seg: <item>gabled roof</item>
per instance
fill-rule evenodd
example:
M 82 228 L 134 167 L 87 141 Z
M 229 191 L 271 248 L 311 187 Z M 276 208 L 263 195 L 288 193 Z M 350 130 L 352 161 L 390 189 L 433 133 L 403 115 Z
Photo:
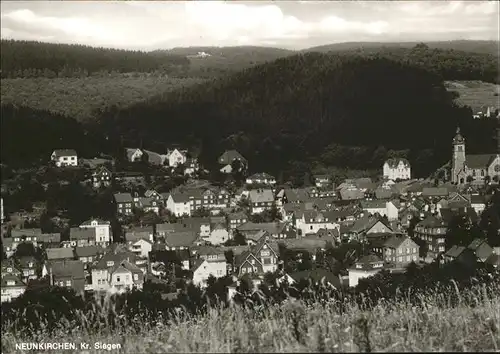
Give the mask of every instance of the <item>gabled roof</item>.
M 357 266 L 361 265 L 363 267 L 360 269 L 373 269 L 374 265 L 377 264 L 383 263 L 383 261 L 377 256 L 373 254 L 369 254 L 361 257 L 355 263 L 356 268 L 358 268 Z
M 208 262 L 204 259 L 202 258 L 198 258 L 200 259 L 196 259 L 193 263 L 193 265 L 191 269 L 191 270 L 193 273 L 197 270 L 206 262 Z
M 125 238 L 127 242 L 132 242 L 137 241 L 140 239 L 145 239 L 149 240 L 150 236 L 154 233 L 154 229 L 153 226 L 145 226 L 141 227 L 134 227 L 125 231 Z
M 410 167 L 410 164 L 408 160 L 404 158 L 393 158 L 386 160 L 386 162 L 390 168 L 394 168 L 398 167 L 399 163 L 402 162 L 405 167 Z
M 96 230 L 93 228 L 71 228 L 70 231 L 70 240 L 95 240 L 96 234 Z
M 193 231 L 184 231 L 182 232 L 175 232 L 166 234 L 165 239 L 165 243 L 170 247 L 186 247 L 193 246 L 195 241 L 197 240 L 198 236 L 197 232 Z
M 75 150 L 73 149 L 57 149 L 53 151 L 53 154 L 57 157 L 64 157 L 77 156 L 77 154 Z
M 249 198 L 253 204 L 254 203 L 272 202 L 274 201 L 274 197 L 273 193 L 271 189 L 260 189 L 258 190 L 251 190 L 249 194 Z
M 398 248 L 407 240 L 410 240 L 414 245 L 418 247 L 413 240 L 406 236 L 394 235 L 385 241 L 384 245 L 385 247 L 397 249 Z
M 466 248 L 462 246 L 458 246 L 454 245 L 445 253 L 445 256 L 449 257 L 456 258 L 461 255 L 463 251 L 465 251 Z
M 485 197 L 486 196 L 476 194 L 472 194 L 470 198 L 471 205 L 472 204 L 486 204 Z
M 77 260 L 65 260 L 61 261 L 57 261 L 49 262 L 48 265 L 49 272 L 55 277 L 70 277 L 74 279 L 81 279 L 85 278 L 84 271 L 84 265 L 81 261 Z
M 26 284 L 17 276 L 12 274 L 2 274 L 1 281 L 1 287 L 2 289 L 7 288 L 25 288 Z M 10 286 L 9 282 L 14 282 L 14 284 Z
M 248 161 L 237 151 L 235 150 L 227 150 L 220 156 L 218 160 L 219 164 L 223 165 L 227 165 L 232 163 L 233 160 L 238 159 L 244 162 Z
M 275 179 L 275 177 L 267 173 L 263 172 L 261 173 L 256 173 L 248 177 L 247 179 L 256 180 L 261 180 L 268 179 L 266 180 Z
M 438 228 L 446 227 L 447 225 L 444 221 L 432 215 L 428 215 L 424 220 L 420 221 L 417 225 L 419 226 L 431 228 Z
M 111 222 L 107 221 L 97 218 L 93 218 L 95 219 L 91 219 L 84 222 L 80 225 L 81 227 L 86 226 L 91 226 L 92 224 L 92 222 L 96 221 L 98 225 L 110 225 L 110 223 Z
M 378 200 L 365 200 L 361 201 L 361 207 L 364 209 L 385 209 L 386 207 L 387 200 L 380 200 L 376 199 Z
M 115 195 L 114 193 L 114 198 L 117 203 L 132 203 L 133 201 L 132 195 L 129 193 L 116 193 Z
M 496 155 L 494 154 L 475 154 L 473 155 L 466 155 L 466 165 L 468 168 L 475 169 L 487 169 L 496 157 Z
M 237 231 L 243 232 L 262 231 L 260 230 L 266 231 L 270 234 L 272 235 L 279 234 L 283 233 L 283 231 L 287 223 L 279 222 L 260 223 L 247 222 L 237 227 Z
M 123 260 L 127 260 L 130 262 L 136 262 L 137 257 L 134 253 L 126 250 L 119 250 L 118 248 L 113 251 L 110 251 L 104 254 L 104 255 L 99 261 L 93 268 L 102 270 L 110 268 L 107 263 L 111 261 L 113 262 L 113 266 L 118 263 L 122 262 Z
M 429 187 L 425 187 L 424 189 L 423 187 L 422 194 L 423 196 L 436 197 L 447 196 L 449 195 L 449 191 L 447 188 Z
M 499 255 L 492 253 L 485 261 L 485 263 L 498 267 L 500 266 L 500 255 Z
M 105 253 L 105 249 L 102 248 L 97 246 L 86 246 L 84 247 L 76 247 L 74 252 L 75 252 L 76 257 L 83 257 L 98 256 L 96 255 L 101 254 Z
M 72 248 L 67 247 L 64 247 L 60 248 L 47 248 L 46 250 L 47 260 L 66 259 L 70 259 L 74 258 L 74 253 Z

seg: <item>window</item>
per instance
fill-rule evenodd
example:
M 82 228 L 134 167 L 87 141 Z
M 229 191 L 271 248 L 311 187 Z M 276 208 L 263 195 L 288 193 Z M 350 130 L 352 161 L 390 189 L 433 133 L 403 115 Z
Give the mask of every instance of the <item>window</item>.
M 117 282 L 120 282 L 121 281 L 120 276 L 117 276 L 116 279 Z
M 7 268 L 7 272 L 12 272 L 13 271 L 12 268 L 8 267 L 10 268 Z
M 114 266 L 114 261 L 108 261 L 107 263 L 107 267 L 111 267 Z
M 485 175 L 485 170 L 481 170 L 481 176 L 484 177 Z
M 66 282 L 66 286 L 69 287 L 71 286 L 71 280 L 67 280 Z
M 135 281 L 138 281 L 139 279 L 138 274 L 134 274 L 134 276 L 133 276 Z

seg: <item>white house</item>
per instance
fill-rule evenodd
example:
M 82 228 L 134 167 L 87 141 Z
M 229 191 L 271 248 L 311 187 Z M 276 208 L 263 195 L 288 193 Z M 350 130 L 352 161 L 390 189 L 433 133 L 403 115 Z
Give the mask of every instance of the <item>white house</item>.
M 77 166 L 78 164 L 78 159 L 76 151 L 72 149 L 57 149 L 59 150 L 54 150 L 51 156 L 51 160 L 55 162 L 56 167 L 73 166 Z
M 320 229 L 333 230 L 340 230 L 340 225 L 335 221 L 333 217 L 329 218 L 327 213 L 323 213 L 313 210 L 309 210 L 301 213 L 301 217 L 296 219 L 295 224 L 296 229 L 300 231 L 302 236 L 309 234 L 316 234 Z
M 146 258 L 148 258 L 150 252 L 151 252 L 153 244 L 150 240 L 140 239 L 129 243 L 129 250 L 135 254 L 139 257 Z
M 170 211 L 173 215 L 177 216 L 181 216 L 185 215 L 190 216 L 191 214 L 191 203 L 188 196 L 184 194 L 179 193 L 177 194 L 170 194 L 167 200 L 166 205 L 166 209 Z
M 27 285 L 20 280 L 16 275 L 12 274 L 2 274 L 1 283 L 1 303 L 9 302 L 22 295 L 26 290 Z
M 377 213 L 383 216 L 387 216 L 389 221 L 398 220 L 399 213 L 399 209 L 396 207 L 392 201 L 376 200 L 365 200 L 361 202 L 362 209 L 368 213 L 373 215 Z
M 105 246 L 110 244 L 111 240 L 111 226 L 109 221 L 105 221 L 98 219 L 93 219 L 82 223 L 79 227 L 82 229 L 91 229 L 89 228 L 95 229 L 95 242 L 96 244 Z
M 181 150 L 175 149 L 173 150 L 169 150 L 167 153 L 167 157 L 168 163 L 170 167 L 177 167 L 178 165 L 185 164 L 187 160 L 187 151 L 185 150 Z
M 258 214 L 263 212 L 268 209 L 271 209 L 274 204 L 274 197 L 273 193 L 271 189 L 259 189 L 257 190 L 251 190 L 249 193 L 249 199 L 251 203 L 251 210 L 252 214 Z
M 250 176 L 246 179 L 246 183 L 250 185 L 255 184 L 259 185 L 260 184 L 271 185 L 271 186 L 276 184 L 276 178 L 272 176 L 264 172 L 265 173 L 257 173 Z
M 92 289 L 97 292 L 120 293 L 129 290 L 133 287 L 141 290 L 144 282 L 144 272 L 137 264 L 137 258 L 133 253 L 126 251 L 128 252 L 108 253 L 92 268 Z
M 227 229 L 221 224 L 215 224 L 211 229 L 210 233 L 208 237 L 203 237 L 200 233 L 200 236 L 202 236 L 204 240 L 209 242 L 213 245 L 219 245 L 228 241 L 229 237 L 229 233 Z
M 130 290 L 134 287 L 140 290 L 142 289 L 144 281 L 144 275 L 142 270 L 135 265 L 125 260 L 110 272 L 110 292 L 115 293 L 122 293 Z
M 223 277 L 227 275 L 227 264 L 225 260 L 218 260 L 213 261 L 201 258 L 196 260 L 192 268 L 193 274 L 193 283 L 196 285 L 205 286 L 206 282 L 210 275 L 211 275 L 217 278 Z
M 138 161 L 142 158 L 143 154 L 143 153 L 140 149 L 136 148 L 127 148 L 126 151 L 128 161 L 133 162 Z
M 383 176 L 385 179 L 396 180 L 398 179 L 403 180 L 411 179 L 411 168 L 410 164 L 408 160 L 403 158 L 392 158 L 394 159 L 389 159 L 384 163 L 383 168 Z
M 360 279 L 367 278 L 372 276 L 376 274 L 382 270 L 384 265 L 383 261 L 378 257 L 374 255 L 369 255 L 367 256 L 362 256 L 359 260 L 355 262 L 354 266 L 349 269 L 348 268 L 349 286 L 354 287 L 358 285 Z

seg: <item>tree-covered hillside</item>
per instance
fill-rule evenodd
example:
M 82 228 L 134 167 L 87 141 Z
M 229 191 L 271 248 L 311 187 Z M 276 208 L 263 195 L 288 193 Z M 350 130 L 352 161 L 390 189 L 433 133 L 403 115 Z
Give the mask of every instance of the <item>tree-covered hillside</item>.
M 176 70 L 187 70 L 189 63 L 188 59 L 184 56 L 162 53 L 152 53 L 104 48 L 96 48 L 80 45 L 57 44 L 28 41 L 1 40 L 0 46 L 1 56 L 1 70 L 2 78 L 27 77 L 80 77 L 98 73 L 123 72 L 152 72 L 156 71 L 169 72 Z
M 75 149 L 81 157 L 97 157 L 101 153 L 112 152 L 105 136 L 85 127 L 74 119 L 44 111 L 21 107 L 15 107 L 11 105 L 2 105 L 0 109 L 1 123 L 1 162 L 11 167 L 25 167 L 32 163 L 36 163 L 41 160 L 47 162 L 54 149 Z
M 440 41 L 426 42 L 427 46 L 432 49 L 450 50 L 476 53 L 489 54 L 497 56 L 499 55 L 499 41 L 481 40 L 452 40 L 450 41 Z M 337 52 L 359 50 L 357 49 L 372 50 L 379 50 L 382 48 L 413 48 L 420 42 L 345 42 L 343 43 L 338 43 L 311 47 L 304 50 L 304 51 L 309 52 L 313 51 L 318 52 L 328 52 L 332 51 Z
M 434 48 L 429 45 L 421 43 L 409 48 L 403 45 L 404 43 L 385 46 L 381 44 L 378 46 L 374 44 L 368 45 L 361 43 L 357 47 L 355 43 L 351 46 L 346 45 L 317 47 L 306 50 L 316 52 L 335 53 L 345 55 L 358 55 L 369 58 L 375 58 L 379 57 L 420 66 L 437 74 L 444 80 L 477 80 L 492 83 L 500 83 L 498 67 L 498 55 L 482 53 L 468 52 L 458 50 Z
M 210 165 L 225 148 L 236 148 L 249 159 L 252 170 L 264 170 L 277 173 L 281 170 L 305 171 L 312 165 L 340 165 L 352 168 L 379 168 L 389 149 L 407 150 L 399 153 L 411 158 L 416 175 L 425 175 L 446 162 L 450 154 L 450 142 L 459 121 L 468 137 L 470 151 L 493 148 L 493 141 L 483 138 L 492 134 L 488 123 L 473 123 L 468 109 L 455 107 L 439 76 L 420 68 L 382 58 L 364 58 L 310 53 L 279 59 L 271 63 L 250 68 L 229 77 L 168 93 L 127 109 L 116 108 L 103 114 L 100 127 L 117 140 L 120 134 L 130 141 L 142 140 L 154 148 L 166 148 L 171 142 L 200 147 L 202 161 Z M 472 124 L 479 125 L 470 130 Z

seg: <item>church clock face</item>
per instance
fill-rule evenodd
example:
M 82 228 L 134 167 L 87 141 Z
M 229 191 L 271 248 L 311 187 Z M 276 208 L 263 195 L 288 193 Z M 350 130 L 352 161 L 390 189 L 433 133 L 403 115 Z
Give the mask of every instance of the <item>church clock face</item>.
M 495 172 L 500 172 L 500 165 L 496 165 L 494 168 Z

